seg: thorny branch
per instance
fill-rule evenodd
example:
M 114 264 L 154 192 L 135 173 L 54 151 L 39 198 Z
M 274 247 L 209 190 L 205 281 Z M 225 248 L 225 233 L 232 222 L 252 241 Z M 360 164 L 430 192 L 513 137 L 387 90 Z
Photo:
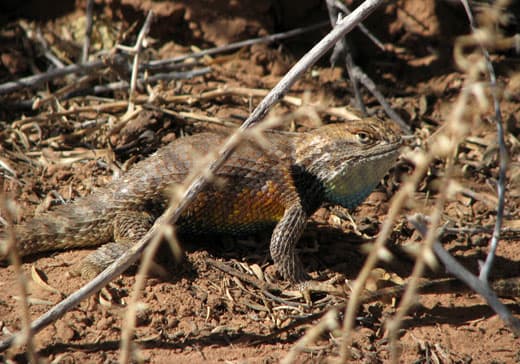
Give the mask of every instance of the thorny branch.
M 20 79 L 15 81 L 11 81 L 0 85 L 0 95 L 10 93 L 26 87 L 34 87 L 48 81 L 71 74 L 79 73 L 84 74 L 88 74 L 106 66 L 105 60 L 96 60 L 82 64 L 72 64 L 64 67 L 51 70 L 47 72 L 26 77 Z M 112 60 L 113 63 L 118 64 L 122 64 L 126 61 L 126 57 L 119 55 L 115 55 Z
M 360 69 L 354 62 L 351 52 L 350 46 L 346 38 L 342 38 L 336 45 L 331 56 L 331 63 L 334 64 L 340 56 L 344 56 L 346 69 L 350 79 L 356 100 L 357 105 L 363 114 L 368 115 L 364 105 L 359 87 L 359 82 L 362 84 L 374 95 L 385 111 L 387 115 L 399 125 L 405 133 L 410 134 L 411 130 L 407 124 L 400 116 L 397 112 L 395 112 L 369 76 Z M 349 9 L 340 2 L 335 0 L 326 0 L 330 20 L 333 27 L 336 23 L 336 19 L 340 19 L 342 15 L 338 9 L 346 14 L 350 13 Z M 361 28 L 362 24 L 358 25 L 368 37 L 377 45 L 384 49 L 384 47 L 365 27 Z
M 479 278 L 484 282 L 488 281 L 490 272 L 492 268 L 494 259 L 499 242 L 504 213 L 505 197 L 505 182 L 508 156 L 505 144 L 503 122 L 498 93 L 498 88 L 497 81 L 493 66 L 491 62 L 490 56 L 485 44 L 479 42 L 480 47 L 485 59 L 487 71 L 489 75 L 489 79 L 495 114 L 495 119 L 497 130 L 497 136 L 499 156 L 499 168 L 497 188 L 498 199 L 497 210 L 497 215 L 492 238 L 489 244 L 489 252 L 484 263 L 481 267 Z M 477 32 L 477 27 L 471 9 L 467 0 L 462 0 L 473 34 Z M 500 7 L 500 2 L 494 5 Z
M 358 27 L 365 36 L 369 38 L 381 51 L 385 51 L 385 47 L 383 43 L 371 32 L 365 27 L 363 23 L 359 23 Z M 351 12 L 345 5 L 344 3 L 338 0 L 334 0 L 334 6 L 341 10 L 344 14 L 349 15 Z
M 345 36 L 339 41 L 338 41 L 334 47 L 331 57 L 331 64 L 334 65 L 339 57 L 344 56 L 345 64 L 350 81 L 351 81 L 357 105 L 357 106 L 365 117 L 367 115 L 367 111 L 363 102 L 361 93 L 359 89 L 358 82 L 353 72 L 355 66 L 350 46 Z M 327 0 L 326 2 L 330 20 L 332 28 L 336 25 L 337 21 L 340 21 L 342 15 L 336 7 L 336 0 Z
M 442 190 L 437 198 L 436 206 L 432 214 L 432 225 L 427 231 L 423 229 L 424 244 L 414 266 L 414 270 L 410 280 L 410 287 L 404 295 L 398 311 L 395 317 L 389 324 L 391 338 L 393 363 L 398 361 L 398 351 L 396 346 L 397 338 L 397 329 L 402 321 L 405 313 L 409 308 L 418 285 L 418 279 L 422 275 L 430 249 L 433 249 L 445 264 L 447 269 L 453 273 L 457 272 L 457 277 L 464 277 L 464 281 L 483 296 L 504 321 L 516 334 L 520 333 L 520 322 L 514 318 L 504 305 L 500 303 L 488 283 L 488 274 L 491 267 L 498 238 L 494 242 L 487 260 L 487 264 L 481 274 L 481 280 L 467 272 L 463 276 L 460 266 L 454 258 L 446 252 L 437 240 L 436 230 L 440 222 L 440 214 L 449 188 Z M 455 58 L 459 65 L 468 75 L 467 83 L 468 88 L 462 91 L 454 108 L 445 133 L 444 152 L 447 156 L 444 179 L 448 187 L 453 170 L 453 158 L 459 141 L 468 133 L 462 125 L 465 121 L 464 112 L 470 99 L 470 94 L 474 93 L 481 109 L 485 109 L 486 101 L 483 97 L 479 98 L 482 93 L 475 84 L 479 81 L 479 74 L 486 69 L 492 74 L 491 78 L 496 82 L 489 59 L 489 54 L 483 49 L 483 62 L 469 62 L 462 53 L 463 47 L 476 43 L 484 46 L 478 41 L 479 37 L 474 35 L 459 39 L 455 46 Z M 492 91 L 499 131 L 502 129 L 500 111 L 495 87 Z M 498 235 L 500 229 L 500 225 L 495 225 L 495 231 Z M 502 217 L 498 215 L 497 220 L 501 221 Z M 503 172 L 505 177 L 505 159 Z M 496 87 L 496 83 L 492 86 Z
M 129 114 L 134 111 L 134 107 L 135 91 L 137 83 L 138 74 L 139 66 L 139 61 L 141 54 L 141 52 L 145 42 L 145 38 L 149 32 L 151 24 L 153 20 L 153 12 L 150 10 L 138 35 L 136 42 L 134 46 L 130 48 L 125 46 L 120 45 L 116 48 L 118 48 L 129 53 L 134 56 L 132 70 L 129 93 L 128 108 L 127 113 Z
M 235 50 L 244 47 L 260 43 L 270 43 L 307 33 L 326 26 L 328 22 L 322 22 L 306 27 L 298 28 L 285 32 L 278 33 L 266 36 L 233 43 L 196 52 L 185 55 L 157 61 L 142 62 L 139 67 L 141 71 L 147 70 L 151 70 L 178 68 L 178 66 L 185 66 L 182 62 L 188 59 L 198 59 L 207 56 Z M 26 87 L 35 87 L 45 82 L 71 74 L 88 74 L 105 67 L 109 63 L 119 66 L 123 66 L 127 61 L 127 57 L 121 54 L 117 54 L 105 60 L 104 59 L 91 61 L 81 64 L 74 64 L 35 75 L 22 78 L 21 79 L 0 84 L 0 95 L 10 93 Z
M 380 252 L 385 250 L 385 246 L 386 238 L 390 235 L 395 221 L 401 209 L 414 192 L 416 187 L 427 170 L 427 167 L 433 158 L 431 155 L 424 155 L 422 163 L 416 165 L 415 170 L 403 184 L 391 200 L 390 208 L 387 216 L 382 225 L 381 229 L 375 242 L 372 246 L 369 254 L 361 271 L 354 282 L 351 293 L 350 299 L 345 309 L 345 317 L 342 330 L 342 339 L 340 347 L 340 362 L 346 362 L 349 356 L 349 352 L 351 337 L 355 322 L 355 316 L 359 306 L 362 302 L 362 294 L 366 282 L 379 259 Z

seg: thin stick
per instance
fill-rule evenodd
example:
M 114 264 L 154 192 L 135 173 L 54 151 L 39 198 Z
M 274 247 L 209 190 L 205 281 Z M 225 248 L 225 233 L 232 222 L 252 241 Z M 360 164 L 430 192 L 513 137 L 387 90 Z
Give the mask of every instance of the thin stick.
M 365 0 L 352 14 L 345 18 L 327 35 L 296 63 L 293 67 L 259 104 L 240 128 L 230 136 L 221 149 L 216 160 L 209 164 L 190 186 L 185 193 L 178 206 L 169 206 L 140 241 L 131 247 L 113 263 L 95 278 L 80 289 L 59 303 L 53 308 L 32 323 L 31 330 L 33 334 L 39 331 L 49 324 L 53 322 L 82 301 L 99 290 L 138 260 L 143 251 L 164 224 L 174 224 L 182 213 L 189 205 L 206 184 L 206 179 L 210 176 L 223 164 L 236 148 L 244 130 L 259 122 L 264 117 L 271 106 L 278 102 L 300 76 L 305 72 L 342 37 L 383 3 L 383 0 Z M 0 342 L 0 351 L 4 350 L 10 346 L 15 338 L 21 334 L 17 333 Z
M 385 51 L 385 47 L 383 43 L 371 32 L 365 27 L 363 23 L 360 23 L 358 26 L 361 31 L 382 51 Z M 338 0 L 334 0 L 334 6 L 341 10 L 344 13 L 348 15 L 352 12 L 347 7 L 344 3 Z
M 259 89 L 251 89 L 243 87 L 226 87 L 213 90 L 206 91 L 198 95 L 173 95 L 165 96 L 162 100 L 167 103 L 192 103 L 196 101 L 210 100 L 220 96 L 235 95 L 241 96 L 245 95 L 249 97 L 265 97 L 269 92 L 269 90 Z M 17 120 L 12 123 L 14 128 L 19 127 L 20 125 L 35 121 L 47 120 L 51 118 L 56 118 L 71 115 L 94 112 L 98 113 L 111 111 L 112 112 L 117 112 L 127 107 L 127 102 L 122 100 L 120 101 L 112 101 L 104 104 L 73 107 L 67 110 L 40 114 L 36 116 L 27 117 Z M 301 106 L 303 103 L 301 99 L 293 96 L 284 96 L 282 101 L 294 106 Z M 149 98 L 145 96 L 137 96 L 135 100 L 135 104 L 143 105 L 149 103 Z M 344 111 L 342 116 L 331 107 L 331 114 L 347 118 L 348 113 Z M 114 88 L 118 85 L 114 83 Z
M 36 30 L 30 32 L 35 32 L 34 36 L 35 40 L 39 43 L 43 50 L 44 55 L 55 67 L 60 68 L 64 67 L 64 63 L 56 56 L 54 55 L 42 34 L 41 28 L 38 26 Z
M 295 345 L 293 345 L 285 357 L 281 360 L 280 364 L 291 364 L 295 362 L 298 355 L 300 353 L 309 345 L 316 341 L 324 332 L 336 330 L 340 326 L 337 319 L 337 311 L 334 309 L 330 309 L 322 318 L 319 323 L 315 325 L 307 331 L 305 335 L 298 340 Z
M 233 50 L 260 43 L 269 43 L 307 33 L 328 25 L 328 22 L 322 22 L 308 27 L 300 28 L 289 31 L 229 44 L 224 46 L 212 48 L 198 52 L 163 60 L 146 62 L 141 63 L 141 68 L 150 70 L 164 68 L 169 68 L 172 64 L 181 62 L 190 58 L 201 58 L 207 55 L 211 55 Z M 40 84 L 51 80 L 55 78 L 77 73 L 88 73 L 106 66 L 105 60 L 95 60 L 81 64 L 75 64 L 36 75 L 26 77 L 15 81 L 11 81 L 0 85 L 0 94 L 10 93 L 26 87 L 34 87 Z M 126 61 L 126 57 L 122 55 L 114 55 L 110 62 L 119 66 L 123 66 Z
M 122 45 L 118 45 L 117 48 L 125 51 L 129 53 L 134 55 L 131 77 L 129 93 L 129 97 L 127 113 L 132 113 L 134 110 L 135 88 L 136 89 L 139 66 L 139 62 L 140 56 L 145 38 L 149 31 L 153 17 L 153 12 L 149 11 L 144 23 L 138 35 L 136 42 L 134 46 L 130 48 Z
M 356 79 L 360 81 L 376 98 L 383 108 L 388 116 L 400 126 L 404 132 L 410 134 L 411 130 L 404 120 L 395 112 L 382 94 L 377 88 L 377 87 L 370 77 L 359 68 L 360 67 L 355 66 L 352 71 Z
M 11 81 L 0 85 L 0 95 L 12 92 L 27 87 L 34 87 L 51 80 L 55 78 L 77 73 L 89 73 L 104 67 L 106 66 L 105 60 L 96 60 L 82 64 L 74 64 L 70 65 L 43 73 L 19 79 L 15 81 Z M 126 61 L 126 57 L 121 55 L 115 55 L 111 61 L 113 63 L 122 65 Z
M 156 60 L 141 64 L 143 69 L 147 69 L 150 70 L 165 67 L 175 63 L 179 63 L 191 58 L 196 59 L 211 55 L 217 54 L 234 50 L 260 43 L 269 43 L 307 33 L 326 26 L 330 24 L 327 22 L 322 22 L 306 27 L 298 28 L 285 32 L 283 32 L 233 43 L 222 46 L 211 48 L 198 52 L 162 60 Z
M 499 243 L 504 211 L 505 201 L 505 184 L 508 155 L 505 144 L 503 122 L 498 96 L 499 92 L 496 77 L 493 66 L 491 62 L 489 53 L 484 44 L 480 43 L 480 47 L 485 59 L 486 65 L 490 80 L 491 95 L 492 95 L 495 113 L 495 119 L 497 131 L 497 137 L 499 148 L 499 168 L 497 190 L 498 198 L 497 211 L 497 215 L 494 227 L 492 238 L 489 244 L 489 252 L 483 265 L 482 265 L 479 277 L 482 281 L 487 282 L 489 278 L 489 274 L 492 268 L 497 248 Z M 475 34 L 477 30 L 470 6 L 467 0 L 462 0 L 472 31 Z
M 454 234 L 464 233 L 473 235 L 479 233 L 485 233 L 492 234 L 494 230 L 494 225 L 493 227 L 489 226 L 490 227 L 482 226 L 476 226 L 474 227 L 445 227 L 444 231 L 450 234 L 456 233 Z M 520 239 L 520 228 L 509 227 L 505 227 L 501 229 L 501 239 Z
M 93 21 L 93 8 L 94 0 L 87 0 L 86 11 L 86 22 L 85 37 L 82 50 L 81 63 L 85 64 L 88 60 L 89 51 L 91 40 L 92 29 Z
M 370 77 L 359 67 L 354 63 L 349 44 L 345 37 L 335 46 L 331 59 L 331 63 L 335 64 L 335 58 L 342 54 L 344 55 L 346 68 L 351 81 L 357 105 L 363 114 L 367 116 L 367 111 L 363 102 L 358 82 L 360 82 L 374 95 L 389 117 L 397 123 L 405 133 L 410 134 L 411 132 L 410 128 L 406 123 L 391 107 Z M 339 13 L 338 8 L 342 10 L 345 14 L 350 14 L 350 10 L 340 2 L 336 0 L 328 0 L 326 1 L 330 19 L 333 26 Z M 382 49 L 385 47 L 376 40 L 376 45 L 381 45 Z M 368 33 L 367 36 L 374 41 L 370 36 L 372 34 Z M 359 25 L 361 30 L 362 24 Z
M 206 258 L 206 262 L 210 265 L 228 274 L 236 277 L 242 281 L 252 285 L 258 289 L 264 291 L 282 291 L 282 289 L 278 286 L 269 282 L 260 280 L 254 276 L 244 273 L 238 271 L 230 267 L 226 264 L 220 262 L 216 260 L 210 258 Z
M 353 73 L 354 63 L 349 44 L 345 36 L 339 41 L 337 42 L 331 56 L 331 64 L 334 65 L 339 57 L 342 55 L 344 56 L 345 64 L 350 81 L 351 81 L 357 105 L 364 117 L 367 115 L 367 111 L 365 107 L 357 81 Z M 329 15 L 331 26 L 334 27 L 341 18 L 341 14 L 335 4 L 337 0 L 327 0 L 326 3 Z
M 95 72 L 94 74 L 83 76 L 75 82 L 68 84 L 60 89 L 55 91 L 51 94 L 45 96 L 44 98 L 40 99 L 37 98 L 33 103 L 32 108 L 34 110 L 42 108 L 48 104 L 58 99 L 61 99 L 63 95 L 69 94 L 74 92 L 80 89 L 86 85 L 91 81 L 97 78 L 98 76 Z
M 489 285 L 487 281 L 483 281 L 470 272 L 455 259 L 452 255 L 447 252 L 436 237 L 433 245 L 433 249 L 438 258 L 442 261 L 445 266 L 446 270 L 468 285 L 471 289 L 481 295 L 486 300 L 489 305 L 513 331 L 516 335 L 520 335 L 520 320 L 513 316 L 506 306 L 502 304 L 493 290 Z M 426 235 L 428 230 L 422 222 L 418 214 L 408 219 L 422 235 Z
M 133 288 L 130 299 L 130 302 L 126 311 L 122 329 L 120 349 L 121 353 L 119 359 L 119 364 L 128 364 L 131 360 L 131 340 L 135 329 L 137 310 L 137 301 L 145 284 L 147 273 L 153 261 L 153 259 L 159 247 L 163 237 L 164 236 L 174 239 L 174 233 L 171 225 L 161 225 L 162 229 L 153 237 L 147 249 L 144 251 L 143 258 L 136 276 L 136 281 Z
M 197 69 L 181 72 L 177 72 L 161 73 L 155 74 L 146 78 L 141 77 L 137 79 L 137 84 L 140 89 L 148 85 L 162 80 L 165 81 L 185 79 L 189 79 L 206 74 L 213 70 L 209 67 L 205 67 L 203 68 Z M 103 92 L 125 89 L 129 87 L 129 83 L 126 81 L 120 81 L 102 85 L 97 85 L 92 88 L 93 94 L 105 93 Z M 134 97 L 134 99 L 134 104 L 136 101 Z

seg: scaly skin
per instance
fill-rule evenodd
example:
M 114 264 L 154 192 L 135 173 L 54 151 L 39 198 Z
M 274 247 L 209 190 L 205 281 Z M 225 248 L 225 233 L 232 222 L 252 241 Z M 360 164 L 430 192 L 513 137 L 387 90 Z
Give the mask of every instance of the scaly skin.
M 394 124 L 372 118 L 343 124 L 327 125 L 306 133 L 285 133 L 269 132 L 267 138 L 271 144 L 265 151 L 251 142 L 243 143 L 217 173 L 217 179 L 200 194 L 178 221 L 178 230 L 190 233 L 213 233 L 240 234 L 253 232 L 274 226 L 270 244 L 271 256 L 284 277 L 294 283 L 308 279 L 295 252 L 295 247 L 310 217 L 320 205 L 327 202 L 353 208 L 363 201 L 395 162 L 401 142 L 400 133 Z M 135 166 L 120 178 L 82 198 L 35 217 L 20 225 L 15 226 L 16 244 L 19 253 L 24 256 L 40 252 L 90 246 L 104 245 L 87 257 L 82 267 L 83 276 L 91 277 L 106 267 L 132 244 L 143 236 L 167 203 L 168 190 L 172 184 L 181 183 L 195 166 L 198 157 L 209 152 L 223 142 L 226 136 L 213 133 L 203 133 L 175 140 Z

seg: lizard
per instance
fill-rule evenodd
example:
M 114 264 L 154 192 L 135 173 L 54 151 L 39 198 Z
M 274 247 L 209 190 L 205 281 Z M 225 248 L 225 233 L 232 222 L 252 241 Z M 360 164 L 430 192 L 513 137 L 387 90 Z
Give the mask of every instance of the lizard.
M 269 228 L 273 229 L 269 247 L 271 257 L 283 278 L 294 283 L 306 282 L 309 278 L 295 250 L 297 244 L 311 215 L 325 203 L 337 204 L 352 209 L 364 201 L 396 161 L 402 142 L 400 130 L 393 122 L 371 117 L 356 121 L 325 125 L 305 133 L 268 131 L 269 147 L 261 147 L 251 140 L 243 142 L 216 174 L 216 179 L 200 193 L 179 219 L 176 228 L 182 233 L 221 233 L 235 235 L 250 233 Z M 205 132 L 176 139 L 137 164 L 119 178 L 68 204 L 64 204 L 14 226 L 15 246 L 21 257 L 43 252 L 83 247 L 100 246 L 83 260 L 79 269 L 84 278 L 92 278 L 104 269 L 147 232 L 154 220 L 168 204 L 168 192 L 172 185 L 182 183 L 196 163 L 198 156 L 208 153 L 227 138 L 225 133 Z M 2 246 L 0 235 L 0 257 L 7 255 Z

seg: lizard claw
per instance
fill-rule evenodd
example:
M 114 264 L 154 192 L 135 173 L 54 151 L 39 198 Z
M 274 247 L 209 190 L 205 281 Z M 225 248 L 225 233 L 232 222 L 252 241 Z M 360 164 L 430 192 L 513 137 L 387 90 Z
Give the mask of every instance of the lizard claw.
M 292 284 L 292 290 L 288 292 L 293 296 L 297 296 L 301 295 L 307 304 L 310 305 L 312 304 L 311 293 L 320 293 L 331 294 L 337 296 L 344 296 L 345 293 L 341 286 L 336 284 L 337 280 L 333 278 L 324 282 L 311 279 Z
M 331 280 L 323 282 L 314 280 L 309 280 L 297 284 L 297 288 L 302 292 L 306 291 L 310 293 L 324 293 L 338 295 L 345 293 L 341 287 L 334 284 L 335 280 Z

